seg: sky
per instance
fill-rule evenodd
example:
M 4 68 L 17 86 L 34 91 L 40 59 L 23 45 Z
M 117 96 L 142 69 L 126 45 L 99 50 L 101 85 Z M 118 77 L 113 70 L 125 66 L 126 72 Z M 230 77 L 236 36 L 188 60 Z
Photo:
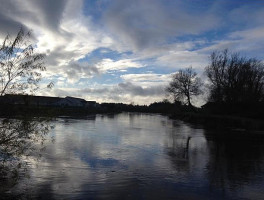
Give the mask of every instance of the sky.
M 58 97 L 72 96 L 100 102 L 107 102 L 130 103 L 146 105 L 156 101 L 161 101 L 167 97 L 164 90 L 171 79 L 172 74 L 182 69 L 192 66 L 202 79 L 206 79 L 203 70 L 209 63 L 209 55 L 216 50 L 222 51 L 227 48 L 231 51 L 238 52 L 242 55 L 264 60 L 264 0 L 145 0 L 0 0 L 0 41 L 8 34 L 15 36 L 21 26 L 32 31 L 37 51 L 46 54 L 45 63 L 47 70 L 43 74 L 41 88 L 35 95 L 60 96 Z M 51 81 L 55 84 L 51 90 L 44 86 Z M 195 104 L 204 101 L 200 99 Z

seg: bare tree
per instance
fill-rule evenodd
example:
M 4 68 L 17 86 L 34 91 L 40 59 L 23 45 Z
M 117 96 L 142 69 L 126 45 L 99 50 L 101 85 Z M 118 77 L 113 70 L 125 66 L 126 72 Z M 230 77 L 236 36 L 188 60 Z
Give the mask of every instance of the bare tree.
M 263 62 L 253 58 L 249 59 L 241 56 L 237 53 L 230 53 L 228 50 L 220 51 L 221 52 L 216 51 L 212 53 L 210 58 L 211 60 L 210 65 L 206 67 L 205 72 L 209 79 L 210 83 L 210 95 L 211 101 L 219 102 L 234 103 L 250 103 L 257 102 L 261 101 L 263 97 L 264 81 L 264 66 Z
M 173 75 L 172 80 L 166 90 L 169 94 L 173 96 L 175 102 L 176 101 L 180 101 L 184 103 L 186 103 L 190 106 L 192 106 L 191 100 L 193 96 L 196 96 L 201 94 L 202 93 L 201 88 L 202 84 L 201 80 L 198 76 L 197 78 L 197 74 L 191 67 L 188 68 L 179 70 L 178 72 Z
M 38 88 L 38 84 L 41 79 L 41 72 L 46 70 L 43 60 L 44 58 L 44 54 L 36 53 L 34 47 L 34 45 L 30 43 L 31 32 L 25 32 L 22 27 L 14 39 L 12 39 L 8 34 L 5 38 L 0 48 L 0 97 L 7 93 L 27 93 L 25 92 L 34 93 Z

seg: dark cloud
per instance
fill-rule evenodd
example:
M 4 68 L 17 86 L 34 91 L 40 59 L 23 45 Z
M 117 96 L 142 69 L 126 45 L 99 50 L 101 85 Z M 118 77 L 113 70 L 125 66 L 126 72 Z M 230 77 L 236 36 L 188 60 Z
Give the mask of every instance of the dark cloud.
M 55 0 L 57 1 L 51 0 L 25 0 L 21 1 L 17 0 L 12 0 L 8 1 L 4 0 L 0 0 L 1 7 L 0 8 L 0 22 L 1 30 L 2 34 L 6 34 L 6 32 L 13 34 L 17 33 L 17 30 L 22 26 L 28 26 L 29 24 L 33 24 L 37 26 L 43 26 L 43 28 L 52 30 L 53 31 L 58 31 L 59 26 L 63 13 L 66 4 L 68 0 Z
M 122 82 L 124 83 L 120 83 L 111 87 L 91 88 L 80 89 L 80 94 L 85 95 L 93 94 L 98 95 L 102 94 L 106 95 L 115 96 L 121 97 L 127 94 L 127 95 L 134 96 L 140 96 L 144 97 L 153 96 L 159 96 L 164 94 L 164 87 L 159 86 L 155 86 L 143 88 L 142 86 L 136 85 L 130 82 Z
M 74 80 L 78 80 L 82 77 L 90 77 L 95 74 L 98 74 L 99 72 L 98 68 L 92 65 L 90 65 L 87 63 L 86 62 L 82 63 L 75 61 L 73 61 L 68 64 L 68 70 L 66 72 L 67 77 L 70 79 Z
M 57 1 L 51 0 L 44 0 L 46 1 L 40 0 L 28 0 L 32 6 L 32 9 L 36 9 L 36 17 L 41 17 L 44 26 L 51 28 L 49 29 L 57 30 L 59 26 L 63 13 L 65 6 L 68 1 L 69 0 L 55 0 Z
M 51 66 L 58 66 L 60 64 L 61 60 L 67 60 L 67 58 L 71 58 L 75 56 L 81 56 L 79 55 L 75 55 L 76 53 L 74 52 L 65 50 L 65 46 L 63 45 L 57 45 L 52 51 L 48 50 L 47 51 L 48 57 L 47 64 Z
M 132 84 L 131 82 L 126 82 L 124 83 L 119 83 L 118 86 L 118 90 L 124 93 L 128 93 L 134 96 L 149 96 L 162 95 L 164 93 L 164 89 L 163 87 L 155 86 L 144 88 L 141 86 Z
M 5 37 L 7 34 L 11 34 L 9 35 L 13 36 L 19 31 L 19 27 L 23 26 L 22 25 L 21 23 L 16 21 L 9 18 L 8 18 L 1 13 L 0 14 L 0 27 L 1 27 L 0 31 L 0 35 L 1 37 Z
M 126 44 L 132 45 L 136 48 L 140 49 L 165 42 L 170 37 L 174 37 L 183 34 L 196 34 L 210 29 L 216 26 L 217 18 L 208 11 L 199 14 L 199 16 L 190 11 L 189 13 L 184 12 L 184 7 L 176 2 L 175 5 L 166 5 L 165 1 L 153 0 L 147 0 L 143 1 L 139 0 L 130 1 L 116 0 L 111 5 L 105 13 L 104 18 L 108 28 L 112 32 Z
M 114 85 L 103 85 L 94 88 L 90 87 L 84 88 L 75 88 L 69 89 L 59 88 L 61 89 L 55 88 L 53 91 L 53 95 L 58 96 L 73 96 L 87 99 L 88 100 L 94 100 L 106 102 L 118 102 L 129 103 L 136 100 L 137 103 L 144 104 L 148 104 L 162 99 L 165 95 L 164 91 L 164 87 L 160 86 L 156 86 L 144 87 L 134 84 L 130 82 L 124 82 Z

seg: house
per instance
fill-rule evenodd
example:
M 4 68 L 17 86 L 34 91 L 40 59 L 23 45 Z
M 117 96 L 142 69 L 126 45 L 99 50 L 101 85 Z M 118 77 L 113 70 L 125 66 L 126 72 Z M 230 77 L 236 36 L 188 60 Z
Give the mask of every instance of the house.
M 23 95 L 10 94 L 6 94 L 6 95 L 0 97 L 0 102 L 1 104 L 18 105 L 40 106 L 50 106 L 69 107 L 95 107 L 96 105 L 96 101 L 87 101 L 83 99 L 79 98 L 71 97 L 68 96 L 64 98 L 56 97 L 39 96 Z
M 63 98 L 59 100 L 59 101 L 55 103 L 56 106 L 65 107 L 85 107 L 87 102 L 86 101 L 86 100 L 79 98 L 71 97 L 67 96 L 66 98 Z
M 98 107 L 98 103 L 97 105 L 96 101 L 86 101 L 86 103 L 85 107 Z
M 1 101 L 2 104 L 19 105 L 23 105 L 40 106 L 51 106 L 53 105 L 62 98 L 58 97 L 54 97 L 38 96 L 25 95 L 15 94 L 7 94 L 3 96 L 2 96 L 0 101 Z

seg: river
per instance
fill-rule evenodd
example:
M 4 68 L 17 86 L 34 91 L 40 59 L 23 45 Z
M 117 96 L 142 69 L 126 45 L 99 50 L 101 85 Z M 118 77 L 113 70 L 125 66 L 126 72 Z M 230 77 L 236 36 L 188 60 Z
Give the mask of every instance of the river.
M 114 115 L 95 115 L 83 119 L 59 118 L 52 122 L 54 127 L 49 133 L 47 137 L 52 139 L 43 143 L 45 148 L 41 150 L 41 156 L 34 160 L 33 155 L 27 158 L 27 175 L 19 178 L 17 182 L 3 191 L 2 198 L 7 199 L 138 199 L 264 199 L 264 142 L 259 140 L 231 139 L 220 139 L 214 137 L 214 130 L 207 131 L 201 127 L 192 125 L 176 120 L 172 120 L 165 116 L 151 114 L 129 113 L 123 113 Z

